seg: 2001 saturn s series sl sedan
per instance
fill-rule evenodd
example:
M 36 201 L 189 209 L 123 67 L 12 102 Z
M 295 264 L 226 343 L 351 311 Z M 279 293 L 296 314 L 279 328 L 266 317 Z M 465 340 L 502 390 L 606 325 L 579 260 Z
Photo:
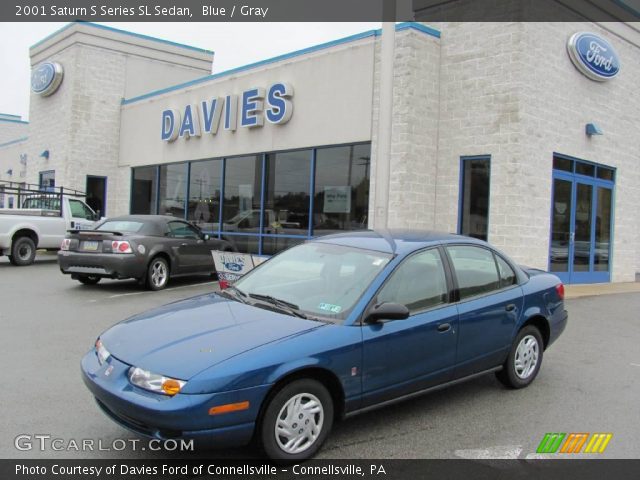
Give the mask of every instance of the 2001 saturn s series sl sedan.
M 182 437 L 208 440 L 208 444 L 221 446 L 242 445 L 255 438 L 268 457 L 282 461 L 302 460 L 313 456 L 326 438 L 334 420 L 493 371 L 502 383 L 514 389 L 528 386 L 538 374 L 545 349 L 558 338 L 565 327 L 564 288 L 556 276 L 537 270 L 521 268 L 482 241 L 454 235 L 412 231 L 365 231 L 326 236 L 291 248 L 265 262 L 226 290 L 180 301 L 133 317 L 105 331 L 82 361 L 83 378 L 103 411 L 119 424 L 141 434 L 159 438 Z

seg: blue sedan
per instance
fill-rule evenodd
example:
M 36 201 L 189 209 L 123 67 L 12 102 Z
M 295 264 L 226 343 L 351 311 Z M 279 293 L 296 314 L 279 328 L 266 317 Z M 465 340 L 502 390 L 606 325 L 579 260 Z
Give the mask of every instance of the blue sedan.
M 130 318 L 105 331 L 82 360 L 83 379 L 103 411 L 121 426 L 148 437 L 202 439 L 209 445 L 238 447 L 255 439 L 269 458 L 280 461 L 300 461 L 316 454 L 336 420 L 396 402 L 493 371 L 507 388 L 526 388 L 538 375 L 544 352 L 561 334 L 567 322 L 563 284 L 552 274 L 520 267 L 485 242 L 461 236 L 417 231 L 364 231 L 325 236 L 291 248 L 260 265 L 226 290 L 173 303 Z

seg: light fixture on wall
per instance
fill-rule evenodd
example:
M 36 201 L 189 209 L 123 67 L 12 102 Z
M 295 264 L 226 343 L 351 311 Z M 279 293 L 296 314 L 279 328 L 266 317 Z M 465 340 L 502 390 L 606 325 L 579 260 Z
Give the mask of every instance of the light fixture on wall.
M 603 135 L 604 133 L 600 127 L 597 124 L 593 123 L 587 123 L 585 127 L 585 129 L 586 135 L 590 137 L 594 135 Z
M 45 158 L 47 160 L 48 160 L 50 156 L 50 152 L 49 150 L 45 150 L 38 156 Z

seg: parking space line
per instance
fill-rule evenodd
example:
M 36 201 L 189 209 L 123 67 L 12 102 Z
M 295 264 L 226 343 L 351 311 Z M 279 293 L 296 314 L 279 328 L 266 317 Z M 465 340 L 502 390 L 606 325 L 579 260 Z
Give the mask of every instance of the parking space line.
M 185 288 L 203 286 L 210 285 L 219 283 L 217 281 L 208 282 L 200 283 L 193 285 L 194 284 L 180 286 L 169 288 L 162 290 L 162 292 L 166 292 Z M 131 292 L 119 294 L 112 295 L 106 298 L 110 299 L 128 296 L 144 294 L 157 293 L 150 291 L 141 291 L 137 292 Z
M 638 367 L 640 367 L 640 364 L 635 363 L 631 363 L 630 365 Z

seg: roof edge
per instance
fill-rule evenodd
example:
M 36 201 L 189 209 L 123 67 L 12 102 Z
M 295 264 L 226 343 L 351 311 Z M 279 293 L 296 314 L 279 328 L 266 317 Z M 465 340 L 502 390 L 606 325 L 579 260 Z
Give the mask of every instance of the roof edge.
M 306 54 L 327 49 L 336 46 L 348 43 L 370 37 L 379 37 L 382 33 L 382 29 L 374 29 L 355 34 L 283 54 L 259 61 L 195 79 L 190 81 L 148 92 L 141 95 L 122 100 L 120 104 L 125 105 L 135 103 L 139 101 L 212 80 L 237 73 L 249 70 Z M 440 38 L 440 32 L 432 27 L 416 22 L 405 22 L 396 24 L 396 31 L 398 32 L 410 29 L 432 36 L 436 38 Z

